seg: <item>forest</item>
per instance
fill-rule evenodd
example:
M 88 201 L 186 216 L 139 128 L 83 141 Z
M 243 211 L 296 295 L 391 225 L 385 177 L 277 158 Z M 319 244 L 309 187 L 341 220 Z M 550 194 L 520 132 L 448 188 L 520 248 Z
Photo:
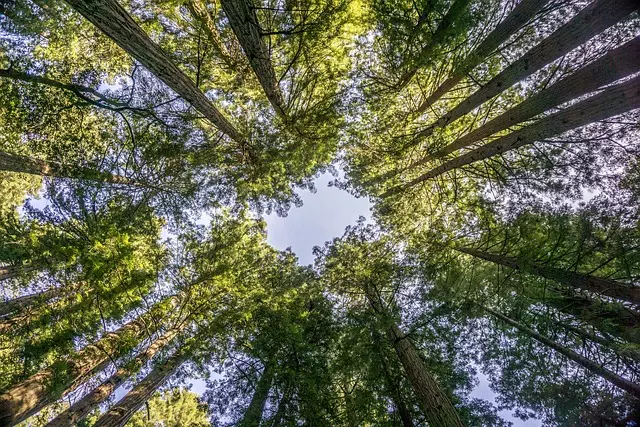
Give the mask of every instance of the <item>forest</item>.
M 392 427 L 553 426 L 640 426 L 640 0 L 0 0 L 0 426 Z M 314 248 L 315 263 L 302 266 L 293 250 L 279 250 L 267 243 L 266 214 L 284 216 L 302 205 L 301 192 L 315 191 L 315 179 L 328 173 L 335 189 L 372 202 L 371 216 L 350 224 L 342 235 Z M 483 382 L 496 398 L 480 398 L 474 391 Z M 189 387 L 193 380 L 204 384 L 202 392 Z

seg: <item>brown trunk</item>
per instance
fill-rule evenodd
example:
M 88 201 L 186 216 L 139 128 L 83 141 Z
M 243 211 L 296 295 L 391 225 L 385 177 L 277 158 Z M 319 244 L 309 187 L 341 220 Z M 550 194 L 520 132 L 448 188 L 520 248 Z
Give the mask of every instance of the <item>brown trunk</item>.
M 629 285 L 609 279 L 592 276 L 558 268 L 550 267 L 535 263 L 531 264 L 521 261 L 516 258 L 498 255 L 481 251 L 476 249 L 464 247 L 455 247 L 457 251 L 501 265 L 514 269 L 537 275 L 571 287 L 588 291 L 637 304 L 640 304 L 640 287 Z
M 606 89 L 600 93 L 550 116 L 545 117 L 530 125 L 499 138 L 489 143 L 450 160 L 405 184 L 388 189 L 381 197 L 386 197 L 400 192 L 415 185 L 457 168 L 536 142 L 588 124 L 614 116 L 640 107 L 640 77 L 636 77 L 625 82 Z
M 143 351 L 137 355 L 133 362 L 121 367 L 110 377 L 47 424 L 47 427 L 52 427 L 73 426 L 82 420 L 104 401 L 125 381 L 155 356 L 155 354 L 171 342 L 176 335 L 188 325 L 185 321 L 182 327 L 171 329 L 151 344 Z
M 473 143 L 501 131 L 525 121 L 550 109 L 628 76 L 640 70 L 640 36 L 639 36 L 620 47 L 610 51 L 602 57 L 548 88 L 532 96 L 481 127 L 461 137 L 437 152 L 422 159 L 409 166 L 408 170 L 437 158 L 440 158 L 457 150 L 468 147 Z
M 15 312 L 23 310 L 37 303 L 41 303 L 49 300 L 59 295 L 63 289 L 62 287 L 55 287 L 35 294 L 27 295 L 0 303 L 0 318 Z
M 640 384 L 636 384 L 624 378 L 596 363 L 542 335 L 508 317 L 485 306 L 478 305 L 492 315 L 510 325 L 541 343 L 553 349 L 581 366 L 588 371 L 597 375 L 623 390 L 628 392 L 636 397 L 640 397 Z
M 264 409 L 269 393 L 273 379 L 274 373 L 273 366 L 269 363 L 267 363 L 262 374 L 259 379 L 250 403 L 242 419 L 237 426 L 242 427 L 259 427 Z
M 215 126 L 233 140 L 244 146 L 246 140 L 198 88 L 194 83 L 171 59 L 137 24 L 129 14 L 120 6 L 116 0 L 66 0 L 67 3 L 109 37 L 119 46 L 144 66 L 186 101 L 202 114 Z
M 268 48 L 263 42 L 260 33 L 260 26 L 255 13 L 251 0 L 222 0 L 222 7 L 228 19 L 232 29 L 243 49 L 253 70 L 257 77 L 269 101 L 278 115 L 284 119 L 286 116 L 286 111 L 282 94 L 279 87 L 275 72 L 272 65 Z
M 206 6 L 206 0 L 189 0 L 184 4 L 194 19 L 201 23 L 203 29 L 212 48 L 230 70 L 236 70 L 237 66 L 236 61 L 232 58 L 223 42 L 217 29 L 214 20 L 212 19 Z
M 374 331 L 374 336 L 378 350 L 379 348 L 379 354 L 383 371 L 383 375 L 387 392 L 391 398 L 398 414 L 404 427 L 414 427 L 410 412 L 406 406 L 403 399 L 398 385 L 393 378 L 385 357 L 382 343 L 378 336 L 377 331 Z
M 405 334 L 390 320 L 390 316 L 376 292 L 371 286 L 367 285 L 364 289 L 368 300 L 376 314 L 388 325 L 386 333 L 389 340 L 396 352 L 415 393 L 421 408 L 429 425 L 433 427 L 460 427 L 464 426 L 448 396 L 443 392 L 433 377 L 428 371 L 416 349 Z
M 471 0 L 455 0 L 439 24 L 428 45 L 421 50 L 420 54 L 421 58 L 428 59 L 433 53 L 435 49 L 445 42 L 455 23 L 466 9 Z M 417 65 L 412 65 L 411 68 L 402 75 L 394 88 L 399 91 L 407 85 L 415 75 L 419 68 Z
M 514 33 L 529 22 L 532 17 L 544 7 L 549 0 L 521 0 L 518 4 L 504 20 L 498 24 L 492 32 L 487 37 L 465 60 L 461 65 L 454 70 L 451 74 L 418 108 L 417 113 L 422 113 L 441 98 L 445 94 L 458 84 L 464 77 L 484 59 L 493 52 Z
M 156 305 L 149 311 L 138 318 L 124 325 L 114 332 L 107 333 L 95 343 L 87 346 L 65 361 L 64 366 L 56 365 L 42 370 L 4 392 L 0 397 L 0 425 L 12 426 L 22 421 L 76 388 L 92 374 L 105 367 L 113 358 L 118 356 L 131 341 L 139 339 L 146 330 L 145 326 L 149 320 L 164 312 L 166 303 L 175 303 L 178 298 L 172 297 Z
M 35 267 L 29 266 L 4 266 L 0 268 L 0 281 L 6 280 L 17 277 L 22 274 L 30 272 L 35 270 Z M 2 160 L 2 152 L 0 152 L 0 163 Z M 4 315 L 3 314 L 2 309 L 0 309 L 0 316 Z
M 432 134 L 434 129 L 443 127 L 463 116 L 498 94 L 589 40 L 606 29 L 620 21 L 638 9 L 639 5 L 638 0 L 594 0 L 567 23 L 526 53 L 514 63 L 510 65 L 485 85 L 430 126 L 426 128 L 417 135 L 413 142 Z
M 140 407 L 152 396 L 154 392 L 168 380 L 188 357 L 188 352 L 180 348 L 172 357 L 157 366 L 142 380 L 121 400 L 117 404 L 112 407 L 97 420 L 93 427 L 123 427 Z

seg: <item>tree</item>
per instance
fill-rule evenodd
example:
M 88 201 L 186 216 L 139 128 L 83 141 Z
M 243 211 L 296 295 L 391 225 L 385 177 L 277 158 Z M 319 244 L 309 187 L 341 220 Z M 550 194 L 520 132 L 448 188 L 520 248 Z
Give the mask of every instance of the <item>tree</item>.
M 135 413 L 126 425 L 130 427 L 136 427 L 155 426 L 159 422 L 168 427 L 177 427 L 185 424 L 200 427 L 210 426 L 206 406 L 202 404 L 197 395 L 194 393 L 182 388 L 175 388 L 161 393 L 156 393 L 148 402 L 148 411 L 144 409 Z

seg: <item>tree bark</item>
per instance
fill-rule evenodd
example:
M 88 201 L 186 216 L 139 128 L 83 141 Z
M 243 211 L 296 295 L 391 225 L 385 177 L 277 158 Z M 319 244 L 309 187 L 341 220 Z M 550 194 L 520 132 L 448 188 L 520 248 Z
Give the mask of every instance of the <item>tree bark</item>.
M 549 0 L 521 0 L 517 5 L 503 21 L 498 24 L 495 28 L 471 54 L 464 61 L 461 65 L 454 69 L 450 76 L 419 106 L 416 113 L 421 114 L 459 83 L 464 77 L 484 59 L 493 52 L 512 35 L 526 24 L 547 4 Z
M 434 153 L 412 164 L 406 170 L 412 169 L 427 162 L 444 156 L 462 148 L 466 148 L 475 142 L 532 118 L 552 108 L 571 100 L 594 91 L 601 87 L 633 74 L 640 70 L 640 35 L 622 46 L 610 51 L 602 57 L 579 70 L 548 88 L 536 94 L 480 127 L 459 138 L 450 144 Z
M 174 355 L 164 362 L 158 365 L 142 380 L 121 400 L 100 417 L 92 427 L 123 427 L 140 407 L 152 396 L 155 391 L 167 381 L 184 362 L 188 358 L 189 354 L 185 349 L 178 349 Z
M 251 0 L 221 0 L 222 7 L 228 19 L 232 29 L 243 49 L 248 60 L 262 87 L 267 98 L 278 115 L 283 118 L 286 118 L 286 111 L 284 103 L 284 99 L 279 87 L 274 68 L 271 62 L 268 47 L 263 43 L 260 32 L 260 26 L 255 13 Z
M 35 304 L 47 301 L 59 295 L 63 291 L 63 287 L 54 287 L 47 290 L 34 294 L 27 295 L 9 300 L 0 302 L 0 318 L 6 317 L 15 312 L 23 310 Z
M 27 266 L 13 266 L 9 265 L 11 266 L 6 266 L 0 267 L 0 281 L 11 279 L 17 277 L 22 274 L 30 272 L 35 270 L 35 267 Z M 2 152 L 0 152 L 0 163 L 2 160 Z M 0 317 L 3 314 L 2 309 L 0 309 Z
M 368 300 L 376 314 L 387 324 L 386 334 L 391 344 L 394 348 L 401 362 L 418 400 L 421 408 L 429 425 L 433 427 L 460 427 L 464 426 L 453 405 L 447 396 L 441 389 L 433 377 L 428 371 L 416 349 L 405 334 L 390 319 L 390 315 L 372 286 L 368 285 L 364 289 Z
M 118 4 L 117 0 L 64 0 L 72 7 L 109 37 L 119 46 L 144 66 L 180 96 L 206 117 L 211 123 L 237 143 L 245 146 L 246 140 L 239 132 L 222 114 L 198 88 L 194 83 L 148 35 L 144 32 L 127 12 Z
M 477 304 L 483 309 L 495 317 L 514 327 L 523 333 L 531 337 L 541 343 L 553 349 L 584 368 L 590 372 L 597 375 L 623 390 L 628 392 L 636 397 L 640 397 L 640 384 L 636 384 L 624 378 L 596 363 L 542 335 L 502 314 L 482 305 Z
M 397 384 L 393 379 L 388 365 L 383 350 L 380 340 L 376 336 L 377 345 L 383 371 L 383 375 L 387 391 L 393 402 L 402 423 L 403 427 L 414 427 L 414 424 L 412 420 L 411 415 L 403 400 L 400 390 Z
M 456 120 L 513 85 L 592 38 L 637 10 L 639 6 L 637 0 L 594 0 L 567 23 L 502 71 L 485 85 L 427 128 L 417 134 L 414 139 L 414 143 L 420 139 L 431 135 L 436 128 L 443 127 Z
M 213 20 L 207 9 L 206 0 L 188 0 L 185 5 L 189 12 L 197 21 L 201 23 L 203 29 L 207 35 L 207 37 L 212 48 L 215 52 L 230 70 L 237 71 L 237 64 L 228 51 L 222 40 Z
M 637 304 L 640 304 L 640 287 L 629 285 L 614 280 L 583 274 L 577 272 L 546 266 L 536 263 L 529 264 L 513 257 L 509 257 L 486 252 L 471 248 L 463 247 L 455 247 L 454 249 L 458 251 L 490 262 L 550 279 L 567 286 L 588 291 Z
M 117 357 L 132 339 L 138 340 L 146 330 L 145 325 L 152 318 L 165 311 L 165 303 L 172 305 L 177 301 L 177 297 L 171 297 L 153 306 L 151 310 L 113 332 L 107 333 L 95 343 L 87 346 L 65 361 L 64 366 L 52 366 L 42 370 L 7 390 L 0 397 L 0 425 L 11 426 L 19 423 L 73 390 L 92 374 L 105 367 L 111 361 L 113 356 Z
M 446 39 L 456 21 L 467 8 L 471 0 L 454 0 L 454 1 L 438 26 L 431 39 L 428 45 L 423 48 L 420 54 L 421 58 L 428 58 L 432 55 L 434 50 L 442 44 Z M 404 88 L 411 80 L 415 75 L 419 69 L 418 65 L 414 65 L 401 76 L 395 87 L 398 91 Z
M 189 324 L 185 322 L 181 328 L 172 328 L 148 346 L 145 350 L 138 354 L 134 360 L 121 367 L 110 377 L 47 424 L 47 427 L 52 427 L 73 426 L 82 420 L 104 401 L 122 384 L 150 360 L 154 357 L 156 353 L 170 343 L 177 334 Z
M 640 107 L 640 77 L 636 77 L 625 82 L 606 89 L 598 94 L 538 121 L 446 162 L 405 184 L 390 188 L 380 197 L 386 197 L 403 191 L 408 188 L 452 170 L 536 142 L 588 124 L 614 116 Z
M 250 403 L 242 419 L 238 424 L 239 427 L 259 427 L 264 409 L 269 393 L 273 379 L 274 371 L 272 364 L 268 361 L 257 384 Z

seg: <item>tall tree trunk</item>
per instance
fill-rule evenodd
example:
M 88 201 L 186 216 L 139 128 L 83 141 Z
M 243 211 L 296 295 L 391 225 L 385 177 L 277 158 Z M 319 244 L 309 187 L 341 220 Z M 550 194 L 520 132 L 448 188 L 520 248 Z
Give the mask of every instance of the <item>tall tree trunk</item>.
M 497 25 L 494 29 L 473 52 L 471 52 L 461 65 L 454 69 L 450 76 L 421 104 L 417 110 L 418 114 L 422 113 L 441 98 L 445 94 L 458 84 L 467 74 L 493 52 L 512 35 L 526 24 L 547 4 L 549 0 L 521 0 L 505 19 Z
M 71 178 L 110 183 L 113 184 L 133 184 L 133 182 L 125 177 L 104 172 L 89 168 L 65 165 L 57 162 L 49 162 L 25 156 L 0 151 L 0 171 L 18 172 L 36 175 L 63 178 Z
M 459 138 L 455 141 L 434 153 L 414 163 L 406 169 L 406 171 L 432 160 L 443 157 L 459 149 L 468 147 L 475 142 L 532 118 L 552 108 L 596 90 L 601 87 L 633 74 L 640 70 L 640 35 L 622 46 L 610 51 L 600 58 L 577 71 L 546 89 L 529 97 L 524 101 L 480 127 Z
M 448 396 L 443 392 L 433 377 L 428 371 L 423 361 L 415 348 L 408 338 L 393 322 L 387 309 L 371 285 L 366 285 L 364 289 L 368 300 L 375 312 L 385 323 L 387 337 L 394 348 L 402 364 L 408 379 L 413 388 L 421 408 L 429 425 L 433 427 L 460 427 L 464 426 Z
M 502 314 L 482 305 L 477 304 L 487 312 L 541 343 L 555 350 L 559 353 L 578 364 L 590 372 L 597 375 L 623 390 L 637 397 L 640 397 L 640 385 L 626 379 L 596 363 L 542 335 Z
M 92 374 L 107 366 L 114 356 L 116 357 L 134 340 L 138 340 L 146 330 L 146 325 L 149 320 L 166 311 L 166 304 L 175 305 L 177 297 L 171 297 L 155 305 L 151 310 L 134 320 L 124 325 L 114 332 L 107 333 L 95 343 L 87 346 L 66 360 L 64 366 L 56 365 L 42 370 L 7 390 L 0 397 L 0 425 L 12 426 L 22 421 L 76 388 Z
M 140 407 L 152 396 L 154 392 L 168 380 L 189 356 L 189 353 L 184 349 L 179 349 L 172 357 L 154 367 L 154 369 L 129 392 L 125 397 L 112 407 L 97 420 L 93 427 L 123 427 Z
M 237 64 L 235 59 L 230 54 L 223 42 L 212 18 L 207 9 L 206 0 L 187 0 L 185 5 L 189 12 L 197 21 L 201 23 L 203 29 L 207 35 L 207 37 L 212 48 L 218 56 L 225 64 L 229 70 L 237 71 Z
M 543 277 L 571 287 L 589 291 L 640 305 L 640 287 L 627 284 L 613 280 L 579 273 L 563 269 L 546 266 L 538 263 L 529 263 L 515 258 L 486 252 L 476 249 L 465 247 L 455 247 L 454 249 L 460 252 L 497 264 Z
M 251 0 L 221 0 L 222 7 L 228 19 L 232 29 L 243 49 L 253 70 L 257 77 L 269 101 L 278 115 L 283 118 L 286 118 L 286 111 L 284 103 L 284 99 L 279 87 L 275 72 L 270 57 L 268 48 L 263 42 L 261 36 L 259 23 L 252 4 Z
M 414 143 L 432 134 L 434 129 L 443 127 L 463 116 L 498 94 L 555 60 L 566 54 L 572 50 L 623 19 L 639 8 L 638 0 L 594 0 L 567 23 L 526 53 L 520 58 L 501 72 L 478 90 L 434 123 L 417 134 L 414 139 Z
M 471 0 L 454 0 L 454 1 L 445 15 L 439 24 L 428 45 L 424 47 L 420 53 L 421 58 L 429 58 L 440 45 L 445 42 L 452 29 L 456 22 L 466 10 Z M 414 65 L 401 76 L 395 87 L 398 91 L 404 88 L 411 80 L 415 75 L 419 69 L 419 65 Z
M 598 94 L 565 109 L 555 114 L 543 118 L 538 121 L 446 162 L 405 184 L 391 188 L 380 196 L 386 197 L 403 191 L 408 188 L 447 172 L 491 157 L 562 133 L 576 128 L 626 112 L 640 107 L 640 77 L 636 77 L 623 83 L 608 88 Z
M 127 12 L 118 4 L 117 0 L 64 0 L 72 7 L 109 37 L 119 46 L 144 66 L 180 96 L 206 117 L 212 124 L 236 142 L 244 146 L 246 142 L 244 137 L 238 131 L 197 87 L 194 83 L 148 35 L 144 32 Z
M 383 375 L 387 392 L 391 398 L 402 423 L 403 427 L 414 427 L 410 412 L 409 411 L 405 404 L 399 387 L 392 377 L 392 375 L 385 356 L 381 340 L 379 338 L 377 331 L 374 331 L 376 343 L 378 349 L 382 367 L 383 369 Z
M 0 267 L 0 281 L 11 279 L 19 276 L 26 273 L 37 270 L 32 266 L 15 266 L 11 265 L 7 266 Z M 2 158 L 2 152 L 0 152 L 0 162 Z M 0 308 L 0 317 L 3 314 Z
M 273 379 L 274 373 L 274 366 L 269 362 L 267 362 L 261 376 L 260 376 L 250 403 L 242 419 L 238 424 L 239 427 L 259 427 L 264 409 L 269 393 Z
M 9 300 L 0 302 L 0 318 L 5 317 L 15 312 L 23 310 L 34 305 L 35 304 L 45 302 L 59 295 L 63 291 L 64 287 L 54 287 L 47 290 L 34 294 L 27 295 Z
M 181 327 L 170 329 L 160 337 L 148 346 L 145 350 L 138 354 L 132 362 L 121 367 L 110 377 L 47 424 L 47 427 L 52 427 L 73 426 L 82 420 L 104 401 L 125 381 L 155 356 L 155 354 L 171 342 L 176 335 L 188 325 L 186 321 Z

